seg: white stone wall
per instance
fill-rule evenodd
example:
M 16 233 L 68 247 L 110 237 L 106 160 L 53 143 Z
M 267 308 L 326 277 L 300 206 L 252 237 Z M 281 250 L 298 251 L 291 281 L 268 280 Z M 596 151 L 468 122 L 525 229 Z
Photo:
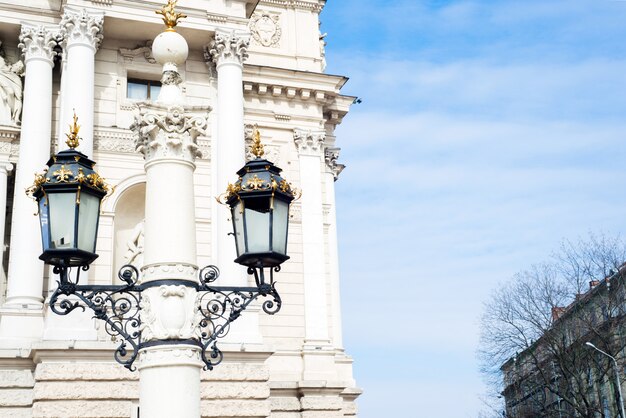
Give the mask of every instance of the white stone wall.
M 323 148 L 336 147 L 333 130 L 347 112 L 353 98 L 341 96 L 340 90 L 347 79 L 322 73 L 325 65 L 318 24 L 324 0 L 261 0 L 253 12 L 248 1 L 180 0 L 178 5 L 188 16 L 180 31 L 190 44 L 190 55 L 182 71 L 184 93 L 189 104 L 212 107 L 206 136 L 198 140 L 204 156 L 196 161 L 197 168 L 194 174 L 198 257 L 198 266 L 215 263 L 213 220 L 217 211 L 227 210 L 214 200 L 226 187 L 215 183 L 212 160 L 217 133 L 217 74 L 213 65 L 206 62 L 204 46 L 209 43 L 217 26 L 251 31 L 250 55 L 243 68 L 244 116 L 246 125 L 259 125 L 267 157 L 283 169 L 283 175 L 299 189 L 301 185 L 300 155 L 294 141 L 294 131 L 326 132 Z M 279 418 L 347 417 L 356 415 L 355 400 L 359 392 L 352 377 L 352 359 L 344 353 L 340 337 L 340 314 L 334 269 L 337 255 L 331 236 L 335 200 L 328 196 L 328 169 L 322 152 L 319 162 L 321 192 L 318 203 L 322 206 L 324 243 L 322 252 L 323 282 L 328 340 L 324 347 L 307 347 L 307 316 L 306 271 L 303 254 L 307 238 L 303 235 L 302 200 L 293 205 L 289 230 L 289 259 L 276 277 L 284 306 L 275 317 L 259 313 L 261 344 L 256 341 L 230 341 L 224 347 L 226 361 L 202 377 L 202 417 L 253 416 Z M 74 314 L 59 319 L 44 308 L 44 332 L 37 342 L 6 338 L 0 341 L 0 416 L 67 417 L 136 417 L 138 386 L 137 377 L 112 361 L 112 346 L 102 326 L 86 315 Z M 103 204 L 97 247 L 99 256 L 88 273 L 90 283 L 114 284 L 123 244 L 120 233 L 116 244 L 116 233 L 122 223 L 116 210 L 117 203 L 145 181 L 143 157 L 134 151 L 134 138 L 129 128 L 133 120 L 133 101 L 126 98 L 127 78 L 159 80 L 161 69 L 151 57 L 146 43 L 160 30 L 159 20 L 152 14 L 160 2 L 118 4 L 109 0 L 71 0 L 66 3 L 105 12 L 104 39 L 95 56 L 94 121 L 94 156 L 98 172 L 117 188 L 115 193 Z M 11 59 L 17 57 L 17 36 L 22 20 L 57 25 L 61 15 L 61 2 L 31 1 L 25 7 L 22 1 L 0 1 L 2 43 Z M 58 62 L 53 71 L 52 136 L 55 144 L 68 128 L 60 123 L 61 73 Z M 19 138 L 7 142 L 6 158 L 17 163 Z M 45 297 L 50 290 L 46 280 L 42 292 Z

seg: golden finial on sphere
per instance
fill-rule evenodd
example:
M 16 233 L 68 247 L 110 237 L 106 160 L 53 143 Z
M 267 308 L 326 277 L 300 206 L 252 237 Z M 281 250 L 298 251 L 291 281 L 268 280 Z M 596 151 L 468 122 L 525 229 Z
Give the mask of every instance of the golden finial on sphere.
M 73 123 L 69 125 L 70 133 L 66 134 L 67 138 L 66 143 L 69 148 L 74 149 L 79 145 L 80 138 L 78 134 L 80 127 L 77 123 L 78 118 L 74 110 Z
M 261 142 L 261 136 L 257 126 L 255 124 L 253 135 L 253 144 L 251 148 L 251 150 L 252 154 L 256 156 L 257 158 L 261 158 L 264 154 L 264 147 L 262 143 Z
M 162 15 L 162 19 L 167 27 L 167 31 L 174 31 L 174 28 L 177 24 L 179 19 L 188 17 L 182 13 L 178 13 L 174 10 L 178 0 L 168 0 L 167 4 L 163 6 L 161 10 L 156 10 L 155 13 Z

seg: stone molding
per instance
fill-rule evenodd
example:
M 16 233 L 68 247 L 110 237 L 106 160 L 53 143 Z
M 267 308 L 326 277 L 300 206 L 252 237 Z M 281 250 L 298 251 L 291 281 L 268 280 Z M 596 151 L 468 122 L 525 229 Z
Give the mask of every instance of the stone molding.
M 289 86 L 269 84 L 248 81 L 244 81 L 244 94 L 256 94 L 262 96 L 267 95 L 271 95 L 274 97 L 283 97 L 289 99 L 298 99 L 305 101 L 312 99 L 317 102 L 325 104 L 331 100 L 333 96 L 327 91 L 315 90 L 293 86 Z
M 231 63 L 242 65 L 248 57 L 248 49 L 250 41 L 250 34 L 241 31 L 218 28 L 215 33 L 215 38 L 205 48 L 204 57 L 213 61 L 218 68 L 221 64 Z
M 324 6 L 325 1 L 317 0 L 319 1 L 310 2 L 299 0 L 261 0 L 260 4 L 264 5 L 268 5 L 278 7 L 295 9 L 299 9 L 317 12 L 317 13 L 321 12 Z
M 337 180 L 341 172 L 345 169 L 345 165 L 337 162 L 338 158 L 339 158 L 340 148 L 333 148 L 329 147 L 324 149 L 326 167 L 328 168 L 330 173 L 333 174 L 334 180 Z
M 47 26 L 39 25 L 23 24 L 20 31 L 18 48 L 22 51 L 26 65 L 30 60 L 37 59 L 46 61 L 52 66 L 53 60 L 57 53 L 54 49 L 58 44 L 57 38 L 58 36 L 58 30 L 52 28 Z
M 61 44 L 64 50 L 73 45 L 84 45 L 93 48 L 94 52 L 98 49 L 103 39 L 103 28 L 104 14 L 100 12 L 89 11 L 85 8 L 81 9 L 74 9 L 66 6 L 60 25 Z
M 98 150 L 103 151 L 126 153 L 135 153 L 136 148 L 135 143 L 135 136 L 133 132 L 127 131 L 100 130 L 94 132 L 94 148 Z
M 200 347 L 188 345 L 161 345 L 142 349 L 139 354 L 137 362 L 137 369 L 140 370 L 153 367 L 168 367 L 184 365 L 202 367 L 203 363 L 200 358 Z
M 280 14 L 263 11 L 257 11 L 252 16 L 248 27 L 255 43 L 265 47 L 272 47 L 277 48 L 280 46 L 280 42 L 282 31 L 280 24 Z
M 18 155 L 19 148 L 19 144 L 17 140 L 20 135 L 20 129 L 19 127 L 4 125 L 0 125 L 0 154 L 8 155 L 8 157 L 14 157 Z
M 144 265 L 141 269 L 141 277 L 140 282 L 145 283 L 150 281 L 170 279 L 176 278 L 174 279 L 193 281 L 197 281 L 197 275 L 198 267 L 192 264 L 178 263 L 161 263 L 157 264 L 152 264 Z
M 167 106 L 155 103 L 141 102 L 138 106 L 138 111 L 135 116 L 135 121 L 130 128 L 135 134 L 137 139 L 136 146 L 136 151 L 142 153 L 147 163 L 154 159 L 165 158 L 172 158 L 184 160 L 193 163 L 195 159 L 201 157 L 202 153 L 197 144 L 197 138 L 205 133 L 208 109 L 204 107 L 185 107 L 177 105 Z
M 317 156 L 322 156 L 323 147 L 326 137 L 326 132 L 322 130 L 305 130 L 297 128 L 293 130 L 294 143 L 300 155 Z

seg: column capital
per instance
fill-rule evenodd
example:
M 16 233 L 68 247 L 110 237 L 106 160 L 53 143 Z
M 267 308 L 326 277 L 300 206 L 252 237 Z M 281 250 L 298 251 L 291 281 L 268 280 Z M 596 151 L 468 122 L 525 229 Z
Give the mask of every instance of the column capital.
M 203 134 L 207 121 L 206 115 L 209 109 L 204 108 L 190 110 L 178 105 L 169 106 L 156 103 L 140 103 L 134 122 L 130 129 L 136 133 L 136 151 L 142 153 L 147 163 L 155 159 L 164 158 L 184 160 L 193 164 L 196 158 L 203 156 L 197 144 L 197 137 Z
M 205 46 L 205 59 L 214 61 L 217 67 L 227 63 L 242 65 L 244 61 L 248 58 L 248 54 L 247 50 L 250 42 L 250 33 L 231 29 L 218 28 L 215 33 L 215 37 L 209 44 Z
M 293 132 L 294 142 L 300 155 L 304 155 L 321 156 L 323 151 L 323 147 L 326 137 L 326 132 L 322 130 L 305 130 L 296 128 Z
M 7 161 L 0 161 L 0 174 L 7 175 L 12 171 L 13 171 L 14 167 L 13 164 Z
M 52 66 L 53 60 L 57 53 L 54 49 L 58 44 L 57 40 L 58 34 L 57 28 L 41 25 L 35 25 L 27 23 L 22 23 L 18 46 L 24 55 L 24 60 L 26 64 L 31 60 L 37 59 L 46 61 Z
M 325 160 L 326 166 L 329 171 L 327 171 L 333 175 L 335 182 L 345 167 L 345 165 L 337 162 L 338 158 L 339 158 L 340 148 L 335 148 L 327 147 L 324 151 Z
M 103 37 L 103 29 L 104 13 L 84 9 L 77 9 L 66 6 L 60 25 L 60 34 L 62 38 L 62 46 L 64 50 L 73 45 L 83 45 L 92 48 L 96 52 L 102 41 Z

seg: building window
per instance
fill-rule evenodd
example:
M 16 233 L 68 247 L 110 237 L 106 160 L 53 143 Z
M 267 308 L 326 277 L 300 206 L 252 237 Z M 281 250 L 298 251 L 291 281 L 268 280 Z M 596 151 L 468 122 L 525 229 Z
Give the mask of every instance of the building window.
M 150 80 L 134 79 L 127 79 L 127 98 L 135 100 L 156 100 L 158 96 L 159 92 L 161 88 L 161 82 L 157 81 Z

